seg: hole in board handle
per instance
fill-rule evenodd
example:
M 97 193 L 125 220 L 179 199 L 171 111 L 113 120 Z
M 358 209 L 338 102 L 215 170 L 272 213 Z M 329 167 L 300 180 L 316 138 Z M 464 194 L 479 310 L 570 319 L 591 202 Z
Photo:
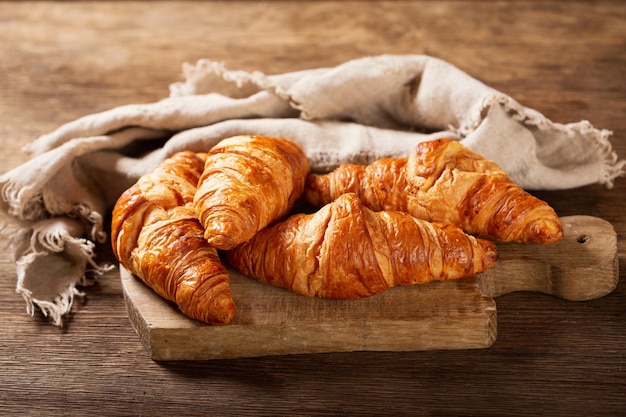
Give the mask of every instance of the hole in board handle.
M 590 239 L 590 237 L 586 235 L 579 235 L 576 239 L 577 242 L 581 244 L 583 244 L 587 243 Z

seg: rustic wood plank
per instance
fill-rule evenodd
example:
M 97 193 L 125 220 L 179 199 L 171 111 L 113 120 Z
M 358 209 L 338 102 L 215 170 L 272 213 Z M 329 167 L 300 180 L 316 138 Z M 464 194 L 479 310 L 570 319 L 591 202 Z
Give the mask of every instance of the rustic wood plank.
M 131 322 L 153 360 L 197 360 L 330 352 L 377 351 L 409 351 L 414 350 L 486 348 L 495 341 L 496 332 L 495 303 L 481 293 L 476 278 L 452 286 L 435 283 L 419 288 L 396 288 L 364 300 L 350 301 L 310 299 L 254 281 L 231 271 L 231 286 L 238 308 L 235 318 L 228 326 L 208 326 L 183 316 L 173 305 L 156 296 L 150 289 L 122 268 L 122 283 Z

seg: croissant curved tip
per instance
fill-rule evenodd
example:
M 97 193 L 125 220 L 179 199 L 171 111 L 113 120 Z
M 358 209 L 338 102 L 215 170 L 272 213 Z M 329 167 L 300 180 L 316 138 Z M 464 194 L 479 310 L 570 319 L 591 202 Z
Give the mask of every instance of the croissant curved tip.
M 176 301 L 181 311 L 186 315 L 192 318 L 211 325 L 216 325 L 229 324 L 235 315 L 236 307 L 229 288 L 226 282 L 219 284 L 223 287 L 219 289 L 207 282 L 209 284 L 195 291 L 192 297 Z
M 228 250 L 232 249 L 247 239 L 239 238 L 239 234 L 234 233 L 229 235 L 215 233 L 209 230 L 205 231 L 205 238 L 208 243 L 212 246 L 218 249 L 223 250 Z
M 200 316 L 199 319 L 204 322 L 215 325 L 228 324 L 233 319 L 235 312 L 235 305 L 230 295 L 225 293 L 224 294 L 220 294 L 215 297 L 210 305 L 206 306 L 199 312 Z
M 478 243 L 483 253 L 483 266 L 485 270 L 492 268 L 497 264 L 499 257 L 497 248 L 495 243 L 491 241 L 479 239 Z
M 524 241 L 527 243 L 544 244 L 556 243 L 562 239 L 564 234 L 562 224 L 558 218 L 553 219 L 547 218 L 540 219 L 528 224 L 525 229 L 523 234 L 525 237 Z

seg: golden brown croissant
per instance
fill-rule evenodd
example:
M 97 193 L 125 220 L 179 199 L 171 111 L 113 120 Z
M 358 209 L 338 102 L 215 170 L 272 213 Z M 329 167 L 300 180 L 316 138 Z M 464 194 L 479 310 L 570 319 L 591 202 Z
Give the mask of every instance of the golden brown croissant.
M 309 170 L 309 162 L 301 148 L 293 142 L 285 139 L 256 136 L 236 136 L 222 141 L 208 152 L 204 171 L 200 179 L 194 202 L 197 217 L 205 229 L 205 239 L 219 249 L 229 249 L 249 239 L 259 230 L 288 213 L 303 191 L 305 180 Z
M 339 299 L 352 299 L 370 296 L 395 286 L 406 286 L 438 280 L 454 280 L 474 275 L 494 266 L 497 259 L 497 250 L 493 242 L 478 239 L 449 224 L 426 222 L 402 212 L 374 212 L 364 207 L 355 193 L 347 193 L 313 214 L 295 214 L 283 221 L 261 230 L 250 240 L 225 253 L 227 261 L 240 272 L 263 282 L 288 289 L 303 295 Z
M 217 250 L 206 242 L 203 235 L 204 231 L 195 216 L 193 201 L 197 182 L 202 172 L 206 155 L 189 152 L 181 152 L 166 160 L 151 172 L 141 177 L 138 182 L 120 196 L 113 210 L 111 240 L 115 256 L 125 268 L 140 278 L 159 295 L 176 303 L 182 312 L 188 316 L 210 324 L 224 324 L 230 322 L 235 312 L 235 306 L 231 296 L 228 272 L 218 257 Z
M 309 174 L 303 199 L 318 208 L 346 192 L 355 192 L 371 210 L 396 210 L 405 211 L 420 219 L 452 223 L 466 232 L 480 237 L 504 242 L 537 243 L 552 243 L 562 239 L 563 231 L 559 217 L 547 203 L 533 196 L 512 182 L 496 163 L 482 157 L 460 143 L 447 138 L 418 144 L 416 153 L 407 158 L 381 159 L 368 166 L 346 164 L 325 175 Z

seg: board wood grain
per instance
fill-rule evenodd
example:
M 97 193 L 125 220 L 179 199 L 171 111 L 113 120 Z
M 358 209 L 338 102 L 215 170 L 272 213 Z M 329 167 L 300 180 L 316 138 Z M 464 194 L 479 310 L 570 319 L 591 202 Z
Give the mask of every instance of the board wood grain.
M 476 276 L 457 281 L 437 282 L 409 287 L 397 287 L 377 295 L 359 300 L 330 300 L 305 297 L 258 282 L 231 270 L 231 290 L 238 310 L 230 325 L 210 326 L 184 316 L 175 305 L 161 298 L 141 281 L 120 267 L 121 277 L 129 318 L 151 358 L 155 360 L 198 360 L 309 353 L 359 351 L 402 351 L 468 349 L 488 348 L 497 338 L 497 319 L 495 297 L 515 291 L 536 291 L 573 301 L 599 298 L 613 291 L 618 281 L 616 232 L 610 223 L 598 218 L 587 216 L 571 216 L 562 218 L 565 234 L 563 241 L 550 245 L 500 244 L 500 263 L 494 268 Z

